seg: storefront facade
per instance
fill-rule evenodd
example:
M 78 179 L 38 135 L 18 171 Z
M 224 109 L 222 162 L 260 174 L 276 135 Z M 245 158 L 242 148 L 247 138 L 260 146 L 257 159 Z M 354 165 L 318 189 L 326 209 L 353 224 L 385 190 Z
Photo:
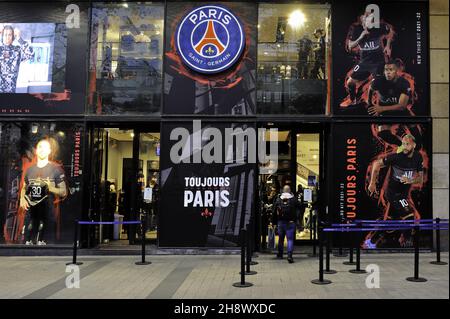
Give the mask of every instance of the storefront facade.
M 203 2 L 120 2 L 68 3 L 62 2 L 27 4 L 26 11 L 22 2 L 1 3 L 0 8 L 2 39 L 0 109 L 0 195 L 1 245 L 20 249 L 44 243 L 49 246 L 70 245 L 75 219 L 101 221 L 147 219 L 147 240 L 162 248 L 237 248 L 240 228 L 252 222 L 257 247 L 267 247 L 271 198 L 286 183 L 304 196 L 304 206 L 296 238 L 299 244 L 309 241 L 308 225 L 315 213 L 320 220 L 342 222 L 360 219 L 432 218 L 432 156 L 430 108 L 428 1 L 331 2 L 247 2 L 243 1 Z M 140 239 L 140 227 L 91 226 L 82 229 L 81 246 L 92 247 L 119 242 L 135 245 Z M 410 236 L 399 234 L 363 234 L 359 240 L 367 248 L 411 248 Z M 432 247 L 430 233 L 423 236 L 423 246 Z M 273 146 L 277 157 L 272 161 L 267 157 Z M 259 153 L 268 161 L 260 162 Z

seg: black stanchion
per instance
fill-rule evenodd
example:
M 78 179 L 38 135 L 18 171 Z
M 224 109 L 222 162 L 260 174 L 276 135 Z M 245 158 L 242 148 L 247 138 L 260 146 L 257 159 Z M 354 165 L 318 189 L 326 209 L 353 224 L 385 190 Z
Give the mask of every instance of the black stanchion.
M 437 224 L 436 231 L 436 261 L 429 262 L 431 263 L 429 264 L 440 265 L 447 265 L 447 262 L 445 262 L 441 261 L 440 254 L 441 253 L 440 248 L 440 226 L 439 228 L 440 222 L 440 218 L 436 218 L 436 226 Z
M 250 232 L 250 236 L 249 240 L 251 247 L 250 261 L 250 265 L 256 265 L 259 263 L 257 262 L 252 260 L 252 258 L 256 258 L 259 256 L 255 254 L 255 235 L 254 222 L 252 218 L 250 225 L 251 225 Z
M 420 232 L 420 228 L 417 224 L 414 228 L 414 234 L 413 238 L 414 244 L 414 277 L 410 277 L 406 278 L 407 281 L 416 282 L 425 282 L 428 280 L 427 279 L 419 277 L 419 252 Z
M 353 247 L 349 247 L 349 261 L 343 262 L 344 265 L 356 265 L 356 264 L 353 259 L 354 249 Z
M 147 220 L 147 215 L 146 213 L 142 215 L 141 222 L 141 261 L 139 262 L 135 262 L 136 265 L 148 265 L 152 263 L 150 261 L 146 261 L 145 258 L 146 253 L 145 250 L 145 239 Z
M 258 272 L 250 270 L 252 253 L 251 246 L 252 248 L 251 242 L 251 238 L 247 235 L 252 233 L 251 232 L 247 233 L 246 247 L 247 250 L 246 255 L 246 267 L 245 274 L 248 275 L 254 275 Z M 248 230 L 250 225 L 250 224 L 248 224 L 247 227 Z
M 312 244 L 312 248 L 313 250 L 311 254 L 308 254 L 308 257 L 317 257 L 316 245 L 317 235 L 316 228 L 317 230 L 317 220 L 316 215 L 312 215 L 311 219 L 310 236 L 310 241 Z
M 329 284 L 332 282 L 330 280 L 324 279 L 323 258 L 323 243 L 322 241 L 323 231 L 321 226 L 319 226 L 319 232 L 318 236 L 319 246 L 319 279 L 315 279 L 311 281 L 311 283 L 319 285 L 324 285 Z
M 68 263 L 65 264 L 68 265 L 81 265 L 84 263 L 80 262 L 77 262 L 77 257 L 78 239 L 78 235 L 79 227 L 78 220 L 75 220 L 74 223 L 74 233 L 73 252 L 73 257 L 72 262 Z
M 360 245 L 358 241 L 356 241 L 356 269 L 352 269 L 348 271 L 351 273 L 358 274 L 363 274 L 368 273 L 364 270 L 361 270 L 360 265 Z M 359 222 L 357 226 L 357 227 L 361 228 L 362 226 Z
M 242 228 L 240 234 L 241 238 L 241 270 L 240 272 L 241 278 L 240 282 L 233 283 L 234 288 L 235 287 L 242 288 L 249 287 L 253 286 L 253 284 L 245 281 L 245 264 L 246 244 L 246 230 Z
M 327 233 L 326 252 L 326 267 L 324 271 L 325 274 L 335 274 L 338 272 L 335 270 L 330 269 L 330 263 L 331 245 L 331 232 L 329 232 Z
M 333 254 L 334 257 L 342 258 L 343 257 L 347 257 L 347 252 L 346 254 L 343 250 L 342 233 L 339 233 L 338 236 L 339 242 L 338 253 Z

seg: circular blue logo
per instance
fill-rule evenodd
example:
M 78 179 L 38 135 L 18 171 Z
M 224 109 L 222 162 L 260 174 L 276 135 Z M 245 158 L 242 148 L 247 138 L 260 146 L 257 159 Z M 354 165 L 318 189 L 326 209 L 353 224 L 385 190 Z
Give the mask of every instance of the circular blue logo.
M 230 67 L 238 60 L 242 53 L 245 45 L 245 39 L 242 26 L 237 17 L 224 7 L 208 5 L 193 10 L 186 15 L 178 27 L 176 33 L 176 43 L 178 52 L 186 65 L 193 70 L 201 73 L 210 74 L 214 74 L 224 71 Z

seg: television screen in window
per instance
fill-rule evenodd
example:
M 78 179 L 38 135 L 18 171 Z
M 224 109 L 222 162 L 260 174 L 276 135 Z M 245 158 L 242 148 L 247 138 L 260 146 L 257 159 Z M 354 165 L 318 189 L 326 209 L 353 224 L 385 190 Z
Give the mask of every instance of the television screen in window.
M 52 80 L 55 62 L 54 57 L 56 23 L 0 23 L 0 32 L 1 36 L 0 51 L 0 93 L 48 93 L 52 92 Z

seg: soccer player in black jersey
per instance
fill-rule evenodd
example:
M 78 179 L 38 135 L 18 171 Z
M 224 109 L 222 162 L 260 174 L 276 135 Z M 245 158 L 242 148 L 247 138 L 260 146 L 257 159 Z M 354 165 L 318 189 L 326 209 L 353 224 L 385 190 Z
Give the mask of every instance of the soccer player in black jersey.
M 421 154 L 415 150 L 416 145 L 414 136 L 407 134 L 402 139 L 402 145 L 398 152 L 377 160 L 373 164 L 369 184 L 367 189 L 369 196 L 376 196 L 380 193 L 377 190 L 377 184 L 379 173 L 382 168 L 389 167 L 391 171 L 390 172 L 388 183 L 383 195 L 385 201 L 387 206 L 384 220 L 391 219 L 417 219 L 421 217 L 416 210 L 410 196 L 410 192 L 412 185 L 421 185 L 423 182 L 423 159 Z M 366 238 L 364 245 L 365 248 L 376 248 L 377 243 L 383 238 L 383 232 L 370 232 Z M 399 244 L 403 247 L 405 240 L 403 232 L 399 239 Z
M 24 177 L 24 185 L 21 192 L 20 205 L 27 213 L 25 219 L 25 245 L 31 245 L 35 243 L 39 245 L 45 245 L 45 232 L 48 228 L 56 225 L 55 217 L 53 213 L 53 205 L 54 195 L 63 198 L 67 195 L 67 187 L 64 172 L 60 166 L 49 161 L 49 157 L 52 152 L 50 141 L 46 139 L 41 139 L 36 146 L 37 163 L 28 168 Z
M 411 102 L 411 86 L 409 81 L 399 75 L 400 66 L 396 60 L 389 60 L 384 66 L 384 74 L 373 79 L 370 85 L 367 102 L 368 108 L 368 113 L 373 116 L 411 116 L 413 115 L 408 108 L 408 106 Z M 400 138 L 391 133 L 391 125 L 386 124 L 378 126 L 378 136 L 383 140 L 389 144 L 400 146 Z M 414 125 L 409 128 L 413 133 L 417 134 L 419 133 Z
M 357 87 L 371 76 L 381 75 L 385 61 L 385 57 L 390 57 L 392 48 L 391 44 L 394 36 L 394 32 L 391 26 L 385 22 L 381 22 L 377 26 L 374 20 L 374 14 L 370 11 L 366 11 L 360 18 L 360 23 L 351 26 L 347 36 L 347 47 L 348 51 L 352 51 L 356 48 L 359 52 L 359 62 L 354 67 L 346 83 L 347 90 L 349 96 L 339 106 L 346 107 L 357 104 Z
M 373 79 L 370 85 L 367 104 L 368 104 L 368 114 L 375 116 L 410 116 L 411 114 L 407 107 L 410 99 L 411 89 L 409 82 L 398 74 L 399 67 L 394 60 L 390 60 L 384 64 L 384 74 Z M 377 100 L 374 104 L 374 95 L 376 95 Z

